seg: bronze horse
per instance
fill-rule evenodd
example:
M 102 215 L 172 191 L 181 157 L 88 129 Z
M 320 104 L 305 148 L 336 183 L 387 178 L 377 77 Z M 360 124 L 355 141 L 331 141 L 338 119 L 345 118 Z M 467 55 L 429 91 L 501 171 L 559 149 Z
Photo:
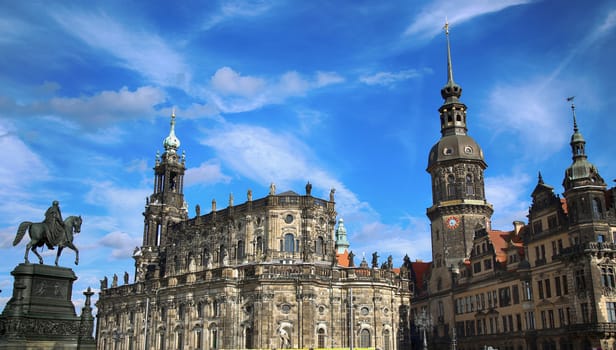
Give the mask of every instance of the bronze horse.
M 79 261 L 79 252 L 77 248 L 73 243 L 73 233 L 79 233 L 81 228 L 82 220 L 81 216 L 69 216 L 64 220 L 65 234 L 60 240 L 59 242 L 49 242 L 49 241 L 45 233 L 45 227 L 44 223 L 34 223 L 26 221 L 20 224 L 15 238 L 13 242 L 13 246 L 17 245 L 22 239 L 27 231 L 29 231 L 30 241 L 26 246 L 25 254 L 24 258 L 26 263 L 30 263 L 28 258 L 29 250 L 33 251 L 39 259 L 39 263 L 43 265 L 43 260 L 40 254 L 37 252 L 36 247 L 40 247 L 46 244 L 56 246 L 58 247 L 57 253 L 55 261 L 55 265 L 58 266 L 58 260 L 63 249 L 67 247 L 75 251 L 76 255 L 75 264 L 77 265 Z

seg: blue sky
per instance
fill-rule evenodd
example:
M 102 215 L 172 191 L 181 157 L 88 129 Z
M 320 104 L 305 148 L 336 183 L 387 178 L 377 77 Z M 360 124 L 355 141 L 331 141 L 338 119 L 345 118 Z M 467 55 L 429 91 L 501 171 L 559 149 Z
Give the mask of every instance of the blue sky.
M 442 26 L 449 19 L 455 81 L 463 87 L 462 101 L 468 106 L 469 133 L 482 146 L 488 166 L 485 174 L 487 198 L 494 206 L 493 229 L 510 230 L 512 220 L 525 220 L 530 196 L 540 170 L 545 181 L 560 193 L 564 171 L 572 161 L 568 142 L 573 128 L 568 96 L 575 95 L 579 128 L 587 140 L 587 154 L 609 184 L 616 176 L 614 161 L 616 125 L 613 113 L 616 105 L 616 4 L 611 1 L 530 1 L 526 0 L 424 1 L 314 1 L 134 2 L 3 2 L 0 6 L 0 138 L 3 160 L 0 164 L 0 247 L 4 262 L 0 269 L 0 307 L 8 301 L 12 292 L 11 270 L 23 260 L 25 242 L 14 248 L 11 244 L 20 221 L 40 221 L 52 200 L 59 200 L 64 216 L 83 215 L 82 233 L 74 239 L 81 252 L 81 265 L 73 266 L 74 252 L 64 251 L 60 265 L 73 267 L 78 277 L 74 298 L 79 308 L 88 285 L 97 290 L 102 276 L 135 272 L 131 252 L 142 241 L 144 199 L 152 192 L 155 155 L 169 131 L 169 117 L 174 107 L 177 115 L 176 133 L 187 158 L 186 197 L 192 217 L 196 203 L 208 209 L 213 198 L 224 208 L 230 192 L 240 204 L 251 188 L 256 199 L 267 195 L 270 182 L 275 182 L 279 192 L 292 190 L 302 194 L 307 180 L 313 184 L 313 194 L 327 198 L 330 188 L 335 188 L 338 214 L 345 219 L 352 250 L 357 254 L 379 251 L 381 258 L 392 253 L 398 265 L 405 253 L 413 259 L 430 260 L 429 222 L 424 212 L 431 204 L 430 177 L 425 171 L 429 149 L 439 138 L 440 88 L 446 83 L 446 46 Z M 53 252 L 44 251 L 45 263 L 53 263 Z

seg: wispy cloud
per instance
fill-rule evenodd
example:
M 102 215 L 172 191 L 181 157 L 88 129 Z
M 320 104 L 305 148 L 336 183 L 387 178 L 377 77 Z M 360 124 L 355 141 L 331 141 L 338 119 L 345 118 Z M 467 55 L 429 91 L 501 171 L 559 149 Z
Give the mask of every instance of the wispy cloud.
M 428 3 L 429 5 L 420 10 L 403 34 L 421 39 L 430 39 L 437 35 L 441 32 L 446 19 L 452 24 L 460 24 L 482 15 L 498 12 L 510 7 L 529 3 L 534 0 L 471 0 L 456 3 L 455 8 L 452 10 L 451 2 L 447 0 L 439 0 Z
M 97 137 L 107 141 L 109 140 L 99 128 L 108 126 L 123 120 L 147 117 L 153 117 L 156 113 L 154 106 L 165 101 L 165 94 L 161 89 L 150 86 L 142 86 L 131 92 L 126 86 L 117 91 L 104 90 L 90 96 L 70 97 L 54 97 L 50 99 L 23 104 L 18 104 L 14 101 L 7 98 L 0 101 L 0 105 L 9 112 L 9 116 L 13 117 L 20 116 L 30 117 L 34 116 L 50 118 L 68 128 L 73 129 L 78 125 L 87 129 L 96 129 L 99 133 Z M 112 128 L 109 133 L 114 133 L 118 130 Z
M 400 223 L 390 224 L 386 224 L 379 221 L 374 221 L 362 224 L 357 232 L 348 232 L 352 238 L 350 248 L 361 259 L 364 252 L 366 254 L 368 262 L 370 263 L 371 255 L 375 250 L 379 253 L 381 264 L 388 257 L 384 254 L 389 254 L 393 255 L 397 265 L 401 263 L 403 258 L 406 254 L 413 259 L 417 258 L 429 261 L 431 260 L 431 238 L 429 225 L 429 221 L 424 217 L 416 217 L 408 216 L 402 219 Z M 378 247 L 373 244 L 377 241 L 379 242 Z M 388 237 L 384 241 L 382 237 Z M 355 264 L 359 264 L 358 260 Z
M 0 147 L 3 151 L 3 160 L 0 166 L 0 192 L 12 198 L 14 202 L 19 203 L 27 197 L 27 192 L 32 182 L 46 180 L 49 176 L 49 171 L 43 160 L 32 150 L 15 134 L 12 126 L 6 122 L 0 120 Z M 19 176 L 14 175 L 19 174 Z
M 482 121 L 492 129 L 495 137 L 514 137 L 515 143 L 510 143 L 518 149 L 522 148 L 521 154 L 525 154 L 537 161 L 539 157 L 547 158 L 567 144 L 567 138 L 571 128 L 567 114 L 565 99 L 573 89 L 573 81 L 562 81 L 557 84 L 553 84 L 548 88 L 544 88 L 546 78 L 541 77 L 528 82 L 513 84 L 501 84 L 492 88 L 487 100 L 486 108 L 479 115 Z M 515 97 L 515 108 L 511 108 L 511 99 Z M 533 150 L 541 149 L 540 155 Z M 581 86 L 583 82 L 576 82 Z
M 486 197 L 493 206 L 495 214 L 492 219 L 492 228 L 502 230 L 511 230 L 513 221 L 526 221 L 526 215 L 528 214 L 529 200 L 529 188 L 532 188 L 531 178 L 527 175 L 523 173 L 519 173 L 508 176 L 486 177 L 485 184 Z
M 404 70 L 397 72 L 378 72 L 371 75 L 364 75 L 359 78 L 360 82 L 370 85 L 390 86 L 402 81 L 420 77 L 426 74 L 432 73 L 431 69 L 426 68 L 424 69 L 412 69 Z
M 307 78 L 295 71 L 286 72 L 279 77 L 272 79 L 243 75 L 229 67 L 222 67 L 216 71 L 210 80 L 211 91 L 209 97 L 223 113 L 238 113 L 253 110 L 268 104 L 281 103 L 289 97 L 302 96 L 314 89 L 322 88 L 326 86 L 343 82 L 344 78 L 335 72 L 316 72 L 315 77 Z
M 260 16 L 270 10 L 273 4 L 269 1 L 257 0 L 236 0 L 232 1 L 226 1 L 222 3 L 218 12 L 215 13 L 205 20 L 202 27 L 203 30 L 208 30 L 217 25 L 233 19 L 242 18 L 248 18 Z
M 84 199 L 86 203 L 93 205 L 103 210 L 103 215 L 96 218 L 84 218 L 84 226 L 88 227 L 91 225 L 96 228 L 95 232 L 104 232 L 109 233 L 118 231 L 127 232 L 133 237 L 140 237 L 143 229 L 143 220 L 134 214 L 142 212 L 145 205 L 145 199 L 151 192 L 151 187 L 135 188 L 131 188 L 121 187 L 110 181 L 91 182 L 89 191 L 85 194 Z
M 340 212 L 359 216 L 372 215 L 372 210 L 368 204 L 362 201 L 341 182 L 326 170 L 321 167 L 309 147 L 293 135 L 288 133 L 273 132 L 266 128 L 248 125 L 225 124 L 221 129 L 211 130 L 200 142 L 213 149 L 218 157 L 225 166 L 241 176 L 261 184 L 265 187 L 272 182 L 276 182 L 278 189 L 282 190 L 302 185 L 309 181 L 314 185 L 314 192 L 326 198 L 331 188 L 335 188 L 337 206 Z
M 186 172 L 185 177 L 185 182 L 186 186 L 197 185 L 202 184 L 209 185 L 219 183 L 229 183 L 232 178 L 222 173 L 220 162 L 214 160 L 210 160 L 203 163 L 196 167 L 189 168 Z
M 63 27 L 65 31 L 79 39 L 91 47 L 98 49 L 116 58 L 119 66 L 138 72 L 150 82 L 163 86 L 172 86 L 186 89 L 191 79 L 189 66 L 185 62 L 183 57 L 161 37 L 148 31 L 134 23 L 130 25 L 121 22 L 104 13 L 60 11 L 52 14 L 56 21 Z
M 616 27 L 616 9 L 608 12 L 603 21 L 595 27 L 580 41 L 574 47 L 560 62 L 558 66 L 553 71 L 549 78 L 545 80 L 545 86 L 550 85 L 572 61 L 576 57 L 581 53 L 585 52 L 598 41 L 603 38 Z
M 109 233 L 97 241 L 102 246 L 111 249 L 111 257 L 117 259 L 130 258 L 135 247 L 140 246 L 142 242 L 140 236 L 130 235 L 125 232 L 118 231 L 114 231 Z

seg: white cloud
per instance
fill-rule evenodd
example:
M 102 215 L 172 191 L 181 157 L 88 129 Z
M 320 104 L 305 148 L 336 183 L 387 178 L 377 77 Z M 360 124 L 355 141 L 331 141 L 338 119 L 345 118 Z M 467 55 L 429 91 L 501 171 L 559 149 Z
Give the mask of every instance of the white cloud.
M 45 180 L 49 178 L 49 171 L 40 156 L 28 147 L 18 136 L 14 134 L 13 127 L 6 122 L 0 121 L 0 148 L 3 152 L 3 160 L 0 166 L 0 192 L 9 198 L 13 198 L 12 202 L 18 203 L 29 195 L 25 191 L 33 182 Z M 19 176 L 14 175 L 19 174 Z
M 237 95 L 245 97 L 251 97 L 263 92 L 265 82 L 263 79 L 247 76 L 243 76 L 228 67 L 223 67 L 218 69 L 211 79 L 212 87 L 219 93 L 226 95 Z
M 373 85 L 390 86 L 399 82 L 410 79 L 421 77 L 421 76 L 432 72 L 430 69 L 423 69 L 419 70 L 413 69 L 410 69 L 397 72 L 378 72 L 374 74 L 362 76 L 358 79 L 363 83 L 369 85 Z
M 492 228 L 499 230 L 512 230 L 512 222 L 517 221 L 526 221 L 526 216 L 528 212 L 529 203 L 528 199 L 529 189 L 531 186 L 531 178 L 526 174 L 521 173 L 508 176 L 486 177 L 485 182 L 486 199 L 494 206 L 494 215 L 492 218 Z
M 34 106 L 34 110 L 48 111 L 60 115 L 72 117 L 84 124 L 93 124 L 97 125 L 115 122 L 121 119 L 131 119 L 155 114 L 153 106 L 164 101 L 165 95 L 161 89 L 148 86 L 143 86 L 131 92 L 126 86 L 117 91 L 102 91 L 96 95 L 77 98 L 63 98 L 59 97 L 53 98 L 48 102 Z
M 215 72 L 211 79 L 211 90 L 207 94 L 221 112 L 228 113 L 238 113 L 257 109 L 265 105 L 281 103 L 289 97 L 302 96 L 312 90 L 343 82 L 345 78 L 333 72 L 317 72 L 314 77 L 305 77 L 295 71 L 286 72 L 279 77 L 272 79 L 243 75 L 228 67 L 222 67 Z
M 215 13 L 204 22 L 203 26 L 203 30 L 207 30 L 221 23 L 234 19 L 256 17 L 266 13 L 272 6 L 271 2 L 258 0 L 236 0 L 232 1 L 228 1 L 224 2 L 218 12 Z
M 350 230 L 349 234 L 351 243 L 350 249 L 361 259 L 364 252 L 369 263 L 373 252 L 377 249 L 380 257 L 379 263 L 384 262 L 389 254 L 393 256 L 397 265 L 402 264 L 402 259 L 406 254 L 413 259 L 431 260 L 431 238 L 429 225 L 429 221 L 422 217 L 413 217 L 410 216 L 403 218 L 402 223 L 394 224 L 385 224 L 379 221 L 375 221 L 362 224 L 357 232 Z M 387 236 L 387 240 L 382 238 Z M 359 264 L 360 260 L 355 263 Z M 374 244 L 378 241 L 378 245 Z
M 220 183 L 229 183 L 231 180 L 231 178 L 222 172 L 220 162 L 214 160 L 210 160 L 201 164 L 195 168 L 190 168 L 186 171 L 185 178 L 185 185 L 188 186 L 202 184 L 207 184 L 205 185 Z
M 498 85 L 491 89 L 486 108 L 479 115 L 481 119 L 493 132 L 495 137 L 505 138 L 514 137 L 508 144 L 515 144 L 522 154 L 530 155 L 535 159 L 539 157 L 548 158 L 567 143 L 567 138 L 571 130 L 570 120 L 565 113 L 568 113 L 565 98 L 573 90 L 568 87 L 574 82 L 560 82 L 545 86 L 545 79 L 541 78 L 524 84 Z M 546 101 L 562 101 L 562 103 L 546 103 Z M 540 154 L 533 151 L 541 148 Z
M 153 83 L 165 86 L 173 86 L 186 89 L 190 81 L 189 69 L 183 58 L 175 49 L 171 47 L 159 36 L 148 32 L 141 28 L 136 23 L 124 24 L 103 13 L 81 13 L 65 11 L 54 13 L 54 19 L 64 27 L 65 31 L 73 35 L 92 47 L 104 51 L 117 58 L 120 66 L 133 70 L 141 74 Z
M 105 90 L 89 96 L 71 97 L 59 97 L 27 103 L 19 104 L 7 97 L 0 97 L 0 105 L 10 117 L 22 116 L 27 117 L 40 117 L 61 125 L 60 132 L 66 129 L 75 130 L 80 126 L 86 129 L 94 129 L 95 133 L 90 134 L 92 141 L 105 142 L 115 142 L 119 131 L 118 126 L 107 126 L 122 120 L 152 117 L 159 113 L 153 107 L 165 101 L 166 95 L 161 89 L 150 86 L 143 86 L 131 91 L 127 87 L 123 87 L 117 91 Z
M 335 188 L 336 205 L 339 212 L 345 215 L 353 215 L 358 217 L 375 216 L 369 205 L 361 200 L 340 181 L 319 166 L 312 153 L 311 149 L 291 134 L 285 133 L 275 133 L 266 128 L 254 126 L 226 124 L 223 129 L 213 130 L 200 142 L 215 150 L 217 156 L 225 166 L 241 176 L 261 184 L 266 188 L 271 182 L 275 182 L 279 191 L 283 191 L 297 185 L 302 185 L 309 181 L 314 185 L 313 193 L 327 199 L 331 188 Z
M 333 72 L 324 72 L 318 71 L 320 72 L 317 72 L 316 82 L 316 86 L 320 87 L 344 82 L 345 78 L 337 73 Z
M 442 28 L 447 18 L 450 24 L 459 24 L 485 14 L 497 12 L 512 6 L 526 4 L 532 2 L 532 0 L 472 0 L 457 2 L 455 6 L 455 10 L 452 11 L 451 2 L 447 0 L 437 0 L 430 3 L 417 14 L 412 22 L 407 28 L 404 34 L 410 36 L 422 39 L 430 39 L 442 32 Z
M 111 257 L 118 259 L 130 258 L 135 247 L 141 246 L 142 242 L 141 238 L 133 235 L 130 235 L 125 232 L 118 231 L 114 231 L 109 233 L 100 239 L 98 242 L 101 246 L 106 247 L 111 249 Z
M 85 194 L 84 199 L 87 203 L 103 208 L 108 216 L 96 218 L 84 218 L 84 226 L 97 225 L 99 230 L 111 231 L 121 231 L 128 232 L 135 237 L 140 237 L 143 230 L 143 220 L 139 214 L 143 211 L 145 204 L 145 199 L 151 192 L 151 188 L 128 188 L 120 187 L 110 181 L 92 182 L 90 192 Z

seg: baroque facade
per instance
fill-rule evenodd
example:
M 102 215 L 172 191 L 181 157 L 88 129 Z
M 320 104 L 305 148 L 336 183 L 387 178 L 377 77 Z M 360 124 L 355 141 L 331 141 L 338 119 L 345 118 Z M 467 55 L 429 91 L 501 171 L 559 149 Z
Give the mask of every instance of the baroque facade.
M 598 170 L 588 159 L 585 149 L 586 143 L 578 127 L 573 103 L 573 132 L 570 143 L 573 163 L 565 170 L 562 199 L 539 175 L 528 213 L 528 223 L 514 222 L 512 231 L 499 231 L 491 228 L 489 220 L 494 210 L 485 197 L 483 173 L 487 166 L 480 147 L 467 133 L 466 105 L 459 100 L 463 88 L 454 82 L 448 32 L 446 27 L 447 42 L 448 81 L 440 92 L 445 101 L 440 110 L 441 138 L 430 151 L 427 170 L 432 178 L 433 205 L 426 210 L 431 223 L 432 263 L 416 262 L 412 264 L 414 291 L 411 314 L 413 349 L 484 349 L 487 345 L 503 350 L 535 350 L 616 349 L 616 188 L 608 189 Z
M 291 191 L 278 193 L 273 183 L 266 198 L 254 199 L 249 189 L 244 203 L 236 205 L 231 194 L 226 208 L 219 210 L 215 199 L 208 214 L 201 214 L 201 207 L 195 206 L 196 215 L 190 219 L 184 199 L 183 188 L 186 156 L 177 154 L 180 143 L 175 134 L 175 115 L 172 115 L 170 132 L 163 144 L 166 152 L 156 157 L 154 191 L 145 204 L 143 245 L 135 249 L 135 282 L 129 283 L 127 274 L 123 285 L 119 285 L 115 275 L 110 286 L 103 279 L 98 303 L 97 349 L 184 349 L 333 348 L 342 347 L 400 349 L 409 348 L 410 260 L 401 269 L 394 269 L 390 261 L 380 266 L 374 260 L 370 267 L 365 260 L 355 267 L 342 219 L 336 224 L 334 189 L 328 199 L 312 197 L 310 182 L 302 195 Z

